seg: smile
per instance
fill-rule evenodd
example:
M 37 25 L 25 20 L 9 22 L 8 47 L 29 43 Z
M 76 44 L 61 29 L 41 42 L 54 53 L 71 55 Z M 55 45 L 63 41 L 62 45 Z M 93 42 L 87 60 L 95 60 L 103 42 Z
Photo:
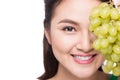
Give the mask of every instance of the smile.
M 92 58 L 92 56 L 75 56 L 73 57 L 79 60 L 88 60 Z
M 75 62 L 79 64 L 89 64 L 93 62 L 95 58 L 96 54 L 92 55 L 88 55 L 86 56 L 78 55 L 72 55 Z

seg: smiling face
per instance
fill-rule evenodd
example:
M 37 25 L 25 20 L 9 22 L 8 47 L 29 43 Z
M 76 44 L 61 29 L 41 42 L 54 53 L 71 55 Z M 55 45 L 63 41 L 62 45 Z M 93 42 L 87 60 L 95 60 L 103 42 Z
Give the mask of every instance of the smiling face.
M 91 10 L 94 6 L 96 6 L 101 3 L 100 2 L 96 0 L 63 0 L 55 9 L 54 13 L 52 17 L 50 31 L 45 31 L 46 36 L 51 46 L 52 46 L 53 52 L 55 56 L 59 63 L 58 75 L 60 71 L 61 72 L 68 75 L 72 74 L 73 75 L 80 78 L 87 78 L 93 75 L 95 75 L 95 73 L 97 70 L 102 64 L 104 60 L 103 56 L 92 48 L 93 41 L 95 40 L 95 36 L 88 30 L 90 22 L 89 21 L 89 17 Z

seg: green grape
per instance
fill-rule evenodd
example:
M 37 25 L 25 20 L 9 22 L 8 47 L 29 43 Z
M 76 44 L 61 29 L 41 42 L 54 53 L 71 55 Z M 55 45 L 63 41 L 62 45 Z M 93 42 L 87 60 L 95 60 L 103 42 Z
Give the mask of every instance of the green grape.
M 101 9 L 100 13 L 100 17 L 102 17 L 104 19 L 109 17 L 110 15 L 110 7 L 105 7 Z
M 103 70 L 105 73 L 108 73 L 112 70 L 110 69 L 105 66 L 104 65 Z
M 107 39 L 109 42 L 109 43 L 113 43 L 117 40 L 116 36 L 108 36 Z
M 120 74 L 120 66 L 116 66 L 112 71 L 115 76 L 119 76 Z
M 120 16 L 119 11 L 117 8 L 112 8 L 110 12 L 110 15 L 111 19 L 116 20 L 117 18 L 118 20 Z
M 100 20 L 102 21 L 102 24 L 108 24 L 110 21 L 110 17 Z
M 99 39 L 103 39 L 107 37 L 105 35 L 97 34 L 97 36 Z
M 99 18 L 93 18 L 91 22 L 91 25 L 95 27 L 99 26 L 101 23 L 101 19 Z
M 118 45 L 114 45 L 113 47 L 113 51 L 118 54 L 120 54 L 120 47 Z
M 119 32 L 120 30 L 120 21 L 116 21 L 115 24 L 115 26 Z
M 107 55 L 111 54 L 112 52 L 112 46 L 110 44 L 108 47 L 104 48 L 100 48 L 101 53 L 106 56 Z
M 103 71 L 106 73 L 108 73 L 112 71 L 112 73 L 116 76 L 120 76 L 120 12 L 118 8 L 119 7 L 114 7 L 112 2 L 108 3 L 109 2 L 102 2 L 101 4 L 94 8 L 93 9 L 90 16 L 90 25 L 89 30 L 94 33 L 97 38 L 96 39 L 93 43 L 93 48 L 100 52 L 101 52 L 101 53 L 105 58 L 107 62 L 106 63 L 103 67 Z
M 92 11 L 90 19 L 93 18 L 99 17 L 100 9 L 99 7 L 94 7 Z
M 101 39 L 96 39 L 93 44 L 93 47 L 97 50 L 99 50 L 101 46 L 100 45 Z
M 112 61 L 111 56 L 110 54 L 104 54 L 105 59 L 108 60 Z M 111 54 L 112 54 L 112 53 L 111 52 Z
M 101 48 L 100 50 L 103 55 L 109 54 L 108 53 L 108 48 Z
M 120 33 L 118 33 L 117 38 L 120 42 Z
M 112 70 L 114 66 L 114 62 L 110 60 L 107 60 L 106 65 L 107 68 L 111 70 L 111 68 Z
M 116 54 L 114 52 L 111 56 L 112 61 L 117 62 L 119 62 L 120 61 L 120 57 Z
M 109 7 L 109 4 L 105 2 L 102 2 L 99 6 L 100 8 Z
M 112 53 L 112 45 L 109 45 L 107 48 L 108 52 L 107 53 L 108 55 Z
M 116 44 L 119 46 L 120 46 L 120 41 L 117 40 L 115 43 Z
M 101 31 L 100 29 L 101 33 L 102 34 L 104 35 L 108 33 L 110 26 L 109 24 L 103 24 L 101 27 Z M 98 28 L 99 28 L 99 27 L 98 26 Z
M 106 39 L 102 39 L 100 44 L 101 48 L 105 48 L 109 46 L 109 41 Z
M 101 30 L 101 27 L 98 27 L 94 29 L 94 33 L 97 37 L 98 36 Z
M 109 30 L 109 34 L 112 36 L 116 36 L 117 35 L 117 31 L 115 27 L 111 26 Z

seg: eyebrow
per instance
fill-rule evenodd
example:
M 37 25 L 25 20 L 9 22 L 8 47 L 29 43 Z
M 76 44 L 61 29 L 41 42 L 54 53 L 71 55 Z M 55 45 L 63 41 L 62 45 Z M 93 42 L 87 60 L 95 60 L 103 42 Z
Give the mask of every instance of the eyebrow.
M 68 19 L 64 19 L 59 22 L 57 23 L 68 23 L 76 25 L 80 25 L 78 23 L 72 20 Z

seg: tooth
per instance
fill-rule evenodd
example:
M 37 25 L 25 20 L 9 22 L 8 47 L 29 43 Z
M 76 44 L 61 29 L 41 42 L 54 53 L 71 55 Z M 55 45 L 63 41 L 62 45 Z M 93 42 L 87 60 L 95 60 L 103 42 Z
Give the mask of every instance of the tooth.
M 93 56 L 73 56 L 77 59 L 82 60 L 88 60 Z

